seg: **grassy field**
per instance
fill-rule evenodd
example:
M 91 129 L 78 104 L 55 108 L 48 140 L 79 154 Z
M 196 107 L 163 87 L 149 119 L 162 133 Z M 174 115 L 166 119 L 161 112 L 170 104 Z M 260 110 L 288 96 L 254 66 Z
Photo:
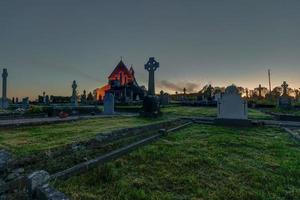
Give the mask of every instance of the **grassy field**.
M 72 178 L 64 182 L 53 183 L 58 189 L 76 200 L 122 199 L 201 199 L 300 199 L 300 147 L 284 133 L 281 129 L 261 127 L 249 128 L 233 128 L 203 125 L 192 125 L 155 142 L 115 161 L 81 175 Z
M 99 133 L 115 129 L 131 127 L 153 123 L 169 119 L 165 116 L 160 118 L 154 119 L 146 119 L 138 117 L 124 117 L 102 118 L 93 119 L 80 121 L 56 124 L 26 127 L 14 128 L 4 128 L 0 129 L 0 149 L 3 148 L 8 149 L 17 156 L 21 156 L 40 151 L 45 150 L 79 141 L 86 140 L 94 136 Z
M 212 117 L 216 116 L 216 108 L 206 107 L 167 107 L 162 109 L 164 114 L 163 117 L 156 119 L 145 119 L 137 117 L 125 117 L 103 118 L 72 122 L 57 124 L 36 126 L 15 128 L 6 128 L 0 130 L 0 148 L 8 149 L 17 156 L 29 155 L 28 154 L 53 148 L 68 144 L 78 141 L 87 140 L 99 133 L 115 129 L 130 127 L 158 122 L 164 120 L 182 116 L 208 116 Z M 269 116 L 258 111 L 250 109 L 249 114 L 250 118 L 255 119 L 267 119 Z
M 215 107 L 200 107 L 182 106 L 172 106 L 174 107 L 170 107 L 162 108 L 162 112 L 167 115 L 182 116 L 197 116 L 212 117 L 216 117 L 217 115 L 217 108 Z M 252 109 L 248 109 L 249 118 L 252 119 L 272 119 L 272 116 L 269 115 L 261 112 L 257 110 Z

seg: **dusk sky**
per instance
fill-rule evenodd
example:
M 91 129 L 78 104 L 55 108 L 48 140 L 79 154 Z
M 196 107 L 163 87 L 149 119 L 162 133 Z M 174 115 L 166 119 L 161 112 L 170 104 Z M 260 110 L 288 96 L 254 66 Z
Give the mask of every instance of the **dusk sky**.
M 150 56 L 154 56 L 160 63 L 160 67 L 156 74 L 157 91 L 161 89 L 171 91 L 165 86 L 174 84 L 180 88 L 187 86 L 197 90 L 209 82 L 215 86 L 225 86 L 233 83 L 240 86 L 252 88 L 261 83 L 264 87 L 268 85 L 267 69 L 271 69 L 273 86 L 281 85 L 282 81 L 286 80 L 292 88 L 300 88 L 300 0 L 223 0 L 121 0 L 117 1 L 75 0 L 0 0 L 0 68 L 7 68 L 9 73 L 8 80 L 9 87 L 8 96 L 29 97 L 35 98 L 44 91 L 48 94 L 70 96 L 72 80 L 77 80 L 80 94 L 83 89 L 90 91 L 107 83 L 107 78 L 119 61 L 121 56 L 128 67 L 132 64 L 136 72 L 137 81 L 141 85 L 147 85 L 148 75 L 144 69 L 144 65 Z M 197 84 L 196 88 L 192 87 Z

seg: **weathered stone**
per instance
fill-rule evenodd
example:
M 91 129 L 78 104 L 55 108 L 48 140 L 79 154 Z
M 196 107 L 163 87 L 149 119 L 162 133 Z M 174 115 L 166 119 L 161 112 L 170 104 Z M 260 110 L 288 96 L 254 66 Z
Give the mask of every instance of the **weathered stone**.
M 43 170 L 38 171 L 34 172 L 27 177 L 27 183 L 28 191 L 31 193 L 33 193 L 37 187 L 41 186 L 48 183 L 50 177 L 49 173 Z
M 0 173 L 5 171 L 7 166 L 8 161 L 11 159 L 11 154 L 7 151 L 2 149 L 1 151 L 0 149 Z
M 0 194 L 6 191 L 7 190 L 7 186 L 5 182 L 5 180 L 4 182 L 1 178 L 0 181 Z
M 10 181 L 15 179 L 21 175 L 17 172 L 15 171 L 11 173 L 6 177 L 7 182 L 8 181 Z
M 16 171 L 21 174 L 22 173 L 26 172 L 25 171 L 24 168 L 18 168 Z
M 7 195 L 3 195 L 5 194 L 1 195 L 0 196 L 0 200 L 7 200 L 7 198 L 8 200 Z
M 64 194 L 56 190 L 47 184 L 44 185 L 39 187 L 38 186 L 36 193 L 36 198 L 40 200 L 69 200 L 69 198 Z
M 86 149 L 87 148 L 83 145 L 79 144 L 72 144 L 72 150 L 74 151 L 78 151 Z
M 103 100 L 104 106 L 104 112 L 102 112 L 106 115 L 110 115 L 114 114 L 114 95 L 110 93 L 106 93 L 104 97 L 104 102 Z

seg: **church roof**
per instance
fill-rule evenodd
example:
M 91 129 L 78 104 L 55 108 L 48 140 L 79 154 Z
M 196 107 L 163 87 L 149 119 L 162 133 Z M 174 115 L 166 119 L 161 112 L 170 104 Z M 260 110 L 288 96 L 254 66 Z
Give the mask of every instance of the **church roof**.
M 115 74 L 117 74 L 121 71 L 123 71 L 123 73 L 130 77 L 131 76 L 133 75 L 131 73 L 123 62 L 122 59 L 115 68 L 108 78 L 111 78 L 115 76 Z

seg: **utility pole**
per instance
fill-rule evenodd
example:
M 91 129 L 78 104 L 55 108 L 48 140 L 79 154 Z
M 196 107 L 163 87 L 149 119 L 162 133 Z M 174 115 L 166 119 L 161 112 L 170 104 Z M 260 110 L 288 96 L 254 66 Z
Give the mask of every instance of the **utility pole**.
M 271 76 L 270 69 L 268 69 L 268 73 L 269 85 L 269 89 L 270 95 L 272 90 L 271 87 Z

